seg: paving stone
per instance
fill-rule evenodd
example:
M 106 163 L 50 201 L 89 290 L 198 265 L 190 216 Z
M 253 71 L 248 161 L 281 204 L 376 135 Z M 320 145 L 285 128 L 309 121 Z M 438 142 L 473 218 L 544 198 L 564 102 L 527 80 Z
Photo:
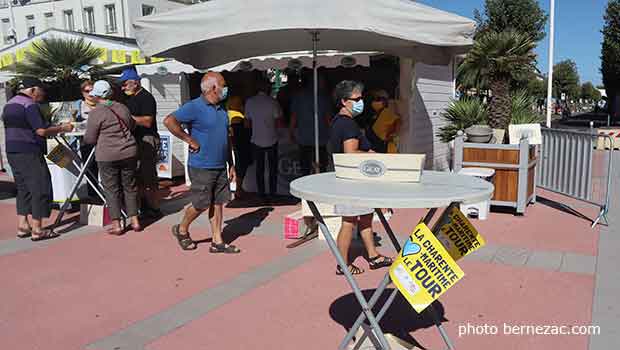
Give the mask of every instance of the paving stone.
M 577 273 L 592 274 L 595 272 L 596 262 L 596 258 L 593 256 L 587 256 L 578 254 L 570 253 L 564 253 L 563 258 L 562 264 L 560 268 L 560 272 L 570 272 Z
M 471 260 L 475 261 L 479 261 L 489 263 L 493 260 L 494 256 L 498 253 L 499 247 L 490 245 L 485 245 L 476 251 L 468 255 L 463 258 L 467 261 Z
M 530 255 L 530 251 L 524 248 L 503 246 L 499 248 L 496 253 L 492 261 L 492 262 L 500 264 L 516 266 L 521 266 L 525 265 Z
M 556 271 L 558 271 L 562 264 L 563 252 L 554 252 L 536 251 L 532 251 L 527 261 L 526 265 L 527 267 L 540 268 Z

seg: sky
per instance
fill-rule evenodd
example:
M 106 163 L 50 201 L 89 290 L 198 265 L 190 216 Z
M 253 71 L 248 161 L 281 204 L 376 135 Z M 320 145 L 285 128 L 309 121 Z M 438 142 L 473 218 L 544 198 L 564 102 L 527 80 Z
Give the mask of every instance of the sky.
M 555 40 L 554 63 L 567 59 L 573 59 L 577 65 L 581 83 L 589 81 L 596 85 L 601 84 L 602 80 L 600 72 L 600 57 L 602 36 L 601 31 L 604 23 L 603 18 L 607 0 L 555 0 Z M 455 13 L 473 19 L 473 9 L 483 9 L 484 0 L 418 0 L 418 2 L 446 11 Z M 536 52 L 538 56 L 538 67 L 540 71 L 546 74 L 548 70 L 549 24 L 547 23 L 546 31 L 547 35 L 538 45 Z M 539 0 L 541 7 L 548 15 L 550 6 L 550 0 Z

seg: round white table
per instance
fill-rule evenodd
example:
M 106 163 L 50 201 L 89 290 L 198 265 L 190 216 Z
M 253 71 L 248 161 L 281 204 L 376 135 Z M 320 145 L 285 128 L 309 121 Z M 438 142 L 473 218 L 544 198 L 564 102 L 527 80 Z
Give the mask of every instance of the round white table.
M 471 203 L 483 201 L 489 199 L 494 190 L 493 185 L 479 178 L 446 172 L 424 171 L 421 177 L 421 181 L 417 183 L 390 183 L 370 181 L 359 181 L 337 178 L 333 172 L 307 176 L 294 180 L 290 185 L 291 194 L 304 200 L 330 204 L 338 204 L 379 208 L 437 208 L 447 206 L 454 202 L 465 203 Z
M 367 336 L 377 349 L 391 349 L 378 323 L 393 301 L 398 291 L 394 289 L 376 316 L 372 310 L 381 295 L 390 282 L 389 273 L 386 274 L 383 280 L 369 300 L 365 299 L 357 283 L 349 271 L 348 266 L 339 252 L 335 241 L 324 222 L 315 202 L 374 208 L 397 253 L 401 251 L 401 245 L 384 216 L 381 208 L 430 208 L 423 221 L 429 225 L 438 207 L 447 207 L 437 222 L 440 222 L 452 207 L 461 203 L 472 203 L 490 200 L 495 187 L 485 180 L 475 177 L 446 172 L 424 171 L 418 183 L 392 183 L 372 181 L 361 181 L 337 178 L 333 172 L 307 176 L 294 180 L 290 185 L 291 194 L 301 199 L 306 200 L 325 237 L 330 250 L 336 259 L 362 308 L 362 312 L 341 343 L 338 349 L 346 349 L 360 327 L 364 330 L 363 336 L 355 341 L 360 345 Z M 434 319 L 435 324 L 448 348 L 453 349 L 452 344 L 431 304 L 429 308 Z M 365 318 L 370 322 L 370 327 L 363 324 Z M 417 224 L 416 218 L 412 218 L 413 227 Z

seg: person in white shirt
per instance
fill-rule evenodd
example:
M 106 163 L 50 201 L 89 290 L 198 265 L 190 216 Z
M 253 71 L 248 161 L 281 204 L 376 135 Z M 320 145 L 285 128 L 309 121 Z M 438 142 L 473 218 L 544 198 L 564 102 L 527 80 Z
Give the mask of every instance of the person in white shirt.
M 253 145 L 254 161 L 256 165 L 256 177 L 258 193 L 261 198 L 265 200 L 265 181 L 264 177 L 265 169 L 265 156 L 267 157 L 269 165 L 269 194 L 271 198 L 277 192 L 278 158 L 277 119 L 281 118 L 281 109 L 277 101 L 269 95 L 271 87 L 269 83 L 265 81 L 258 82 L 258 94 L 248 99 L 245 106 L 246 126 L 252 130 L 251 141 Z

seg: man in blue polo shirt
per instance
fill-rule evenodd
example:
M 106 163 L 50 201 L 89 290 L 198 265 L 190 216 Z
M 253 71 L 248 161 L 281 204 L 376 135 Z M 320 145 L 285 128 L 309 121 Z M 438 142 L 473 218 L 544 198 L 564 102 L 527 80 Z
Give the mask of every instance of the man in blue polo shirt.
M 228 89 L 222 74 L 210 72 L 203 77 L 201 84 L 202 96 L 186 103 L 176 111 L 165 118 L 164 124 L 172 134 L 189 145 L 190 154 L 188 164 L 189 176 L 191 181 L 192 203 L 186 210 L 181 223 L 172 227 L 172 232 L 183 250 L 195 250 L 197 246 L 190 237 L 189 228 L 192 222 L 208 209 L 213 237 L 210 249 L 211 253 L 240 253 L 239 249 L 233 245 L 227 244 L 223 241 L 222 234 L 223 207 L 230 199 L 229 181 L 235 181 L 236 174 L 234 169 L 228 131 L 228 115 L 221 102 L 226 99 Z M 189 130 L 189 134 L 184 131 L 181 124 L 185 124 Z

